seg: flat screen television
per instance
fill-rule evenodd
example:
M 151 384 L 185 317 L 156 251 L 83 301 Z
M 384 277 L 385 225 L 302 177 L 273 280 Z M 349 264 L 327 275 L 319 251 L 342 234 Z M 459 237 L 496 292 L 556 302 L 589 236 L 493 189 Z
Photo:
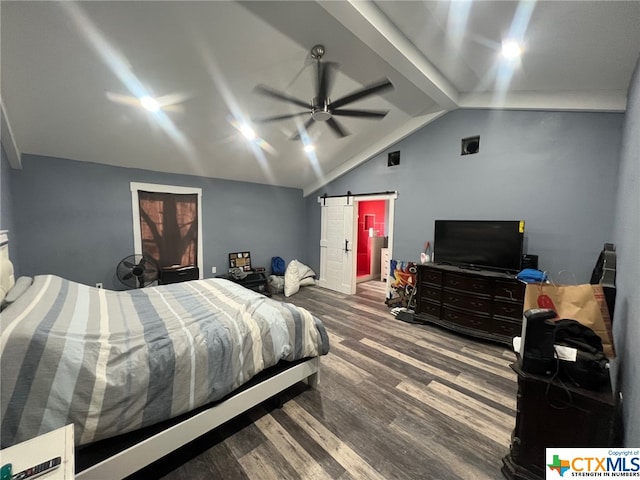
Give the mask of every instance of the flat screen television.
M 434 235 L 434 262 L 441 264 L 448 264 L 465 268 L 472 268 L 485 269 L 508 272 L 520 272 L 523 249 L 524 227 L 524 221 L 519 220 L 501 221 L 477 220 L 436 220 Z

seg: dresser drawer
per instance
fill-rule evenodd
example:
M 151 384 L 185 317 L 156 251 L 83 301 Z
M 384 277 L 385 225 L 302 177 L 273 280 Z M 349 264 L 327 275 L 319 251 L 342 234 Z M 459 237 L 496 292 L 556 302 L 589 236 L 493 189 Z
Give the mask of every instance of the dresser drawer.
M 498 319 L 494 318 L 491 327 L 491 333 L 493 333 L 510 337 L 520 336 L 522 332 L 522 326 L 521 322 L 512 321 L 505 319 Z
M 419 278 L 420 283 L 428 283 L 438 285 L 442 285 L 442 280 L 443 272 L 435 270 L 428 268 L 423 267 L 419 269 Z
M 495 283 L 494 297 L 499 298 L 515 301 L 524 302 L 525 284 L 516 280 L 512 281 L 500 280 L 496 280 Z
M 485 279 L 454 274 L 447 273 L 444 278 L 443 286 L 446 288 L 450 288 L 458 290 L 462 290 L 466 292 L 471 293 L 490 296 L 492 293 L 492 285 L 491 281 Z
M 523 313 L 523 303 L 510 302 L 501 300 L 494 300 L 493 305 L 493 315 L 503 317 L 509 318 L 517 320 L 521 320 Z
M 432 316 L 436 318 L 440 318 L 441 308 L 440 303 L 434 303 L 421 299 L 418 304 L 418 309 L 417 313 L 424 314 Z
M 480 331 L 488 332 L 491 321 L 490 317 L 485 317 L 453 309 L 443 305 L 442 310 L 442 319 L 456 324 L 461 327 L 465 327 Z
M 442 301 L 444 305 L 453 306 L 461 309 L 470 310 L 474 312 L 490 314 L 491 312 L 491 300 L 489 297 L 485 297 L 463 294 L 456 291 L 450 291 L 445 289 L 442 295 Z
M 439 286 L 420 284 L 419 287 L 419 292 L 420 298 L 434 301 L 440 303 L 442 295 L 442 290 Z

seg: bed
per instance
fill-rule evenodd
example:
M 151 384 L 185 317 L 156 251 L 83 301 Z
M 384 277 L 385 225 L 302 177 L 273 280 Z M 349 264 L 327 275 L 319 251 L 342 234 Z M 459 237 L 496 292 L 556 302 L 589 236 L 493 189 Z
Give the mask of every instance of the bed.
M 7 293 L 0 321 L 0 373 L 1 439 L 3 448 L 69 424 L 74 423 L 75 444 L 78 448 L 172 419 L 186 417 L 168 428 L 80 473 L 77 478 L 124 477 L 301 380 L 316 383 L 320 356 L 329 351 L 328 337 L 321 322 L 304 309 L 271 299 L 224 279 L 199 280 L 122 292 L 94 288 L 51 275 L 39 275 L 30 280 L 18 279 Z M 290 365 L 264 380 L 245 387 L 260 374 L 282 364 Z M 17 285 L 19 295 L 11 295 Z

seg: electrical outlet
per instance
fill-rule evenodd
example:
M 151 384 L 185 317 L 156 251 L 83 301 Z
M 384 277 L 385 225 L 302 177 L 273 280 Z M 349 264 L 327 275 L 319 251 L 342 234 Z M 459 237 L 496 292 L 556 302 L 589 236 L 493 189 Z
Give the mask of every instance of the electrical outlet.
M 99 282 L 98 284 L 97 282 L 95 286 L 98 288 L 103 288 L 103 283 Z
M 211 273 L 213 274 L 217 273 L 217 269 L 214 265 L 211 270 L 212 270 Z

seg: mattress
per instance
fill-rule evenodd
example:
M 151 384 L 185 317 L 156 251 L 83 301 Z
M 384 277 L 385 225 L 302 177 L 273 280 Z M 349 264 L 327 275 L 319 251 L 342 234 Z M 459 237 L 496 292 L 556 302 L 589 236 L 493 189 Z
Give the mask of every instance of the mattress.
M 121 292 L 93 288 L 52 275 L 35 276 L 32 285 L 13 303 L 3 311 L 0 320 L 0 370 L 1 440 L 3 448 L 70 423 L 74 424 L 76 445 L 85 444 L 161 422 L 222 398 L 263 370 L 283 360 L 291 361 L 326 354 L 330 349 L 327 334 L 320 320 L 301 308 L 271 299 L 224 279 L 207 279 Z

